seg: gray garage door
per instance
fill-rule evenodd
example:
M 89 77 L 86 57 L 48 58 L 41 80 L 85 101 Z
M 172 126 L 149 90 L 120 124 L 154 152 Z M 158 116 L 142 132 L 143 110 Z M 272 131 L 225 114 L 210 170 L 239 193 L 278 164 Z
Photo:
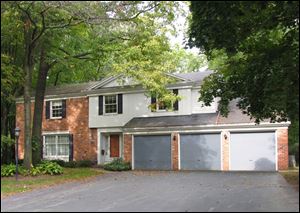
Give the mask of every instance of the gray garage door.
M 245 170 L 268 171 L 272 171 L 276 170 L 275 151 L 275 132 L 262 132 L 260 133 L 231 133 L 230 138 L 231 136 L 230 149 L 230 166 L 231 170 Z
M 221 170 L 221 159 L 220 134 L 180 134 L 180 157 L 181 169 L 186 170 Z
M 141 136 L 134 136 L 134 169 L 139 169 L 160 170 L 171 170 L 171 135 L 143 135 Z

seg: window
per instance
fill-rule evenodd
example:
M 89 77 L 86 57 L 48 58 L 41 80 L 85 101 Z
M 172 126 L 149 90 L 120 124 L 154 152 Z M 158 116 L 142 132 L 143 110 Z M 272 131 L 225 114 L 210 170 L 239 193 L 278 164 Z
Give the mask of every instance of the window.
M 69 135 L 47 135 L 43 137 L 45 137 L 44 146 L 45 148 L 44 155 L 47 159 L 47 157 L 54 158 L 65 157 L 69 157 Z
M 166 102 L 160 101 L 157 99 L 158 100 L 156 104 L 156 110 L 159 111 L 166 111 L 167 109 L 167 107 L 165 103 Z
M 51 101 L 51 107 L 50 111 L 51 115 L 51 118 L 62 118 L 62 101 L 60 100 L 58 101 Z
M 109 96 L 104 96 L 105 98 L 104 104 L 105 114 L 108 114 L 117 113 L 117 100 L 116 95 L 107 95 Z
M 178 100 L 177 100 L 174 102 L 168 103 L 159 99 L 157 95 L 156 97 L 151 97 L 151 110 L 152 112 L 159 111 L 178 111 Z M 178 89 L 173 89 L 173 91 L 172 91 L 174 95 L 178 95 Z M 168 108 L 169 105 L 169 110 Z

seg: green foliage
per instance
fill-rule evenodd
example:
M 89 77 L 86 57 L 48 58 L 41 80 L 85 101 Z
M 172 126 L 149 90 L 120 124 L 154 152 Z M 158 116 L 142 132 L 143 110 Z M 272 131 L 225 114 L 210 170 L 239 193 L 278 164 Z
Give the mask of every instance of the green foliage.
M 67 162 L 66 162 L 63 160 L 58 159 L 56 160 L 50 160 L 50 162 L 53 162 L 58 164 L 59 166 L 64 167 Z
M 70 162 L 66 162 L 64 163 L 64 167 L 71 168 L 76 168 L 77 166 L 77 162 L 75 161 L 68 161 Z
M 90 160 L 79 160 L 81 161 L 77 161 L 77 167 L 91 167 L 93 164 L 94 163 Z
M 289 154 L 291 155 L 295 155 L 297 163 L 299 164 L 299 120 L 295 120 L 297 121 L 293 121 L 289 127 L 288 135 L 289 145 Z
M 63 173 L 63 168 L 56 163 L 54 162 L 46 161 L 42 161 L 42 163 L 37 165 L 36 167 L 33 167 L 29 170 L 25 169 L 24 166 L 20 165 L 19 164 L 18 170 L 20 175 L 26 176 L 30 175 L 33 176 L 42 175 L 40 174 L 58 175 Z M 7 165 L 1 165 L 1 177 L 3 177 L 14 176 L 16 171 L 16 165 L 14 164 L 11 164 Z
M 5 177 L 14 176 L 16 171 L 16 166 L 14 164 L 11 164 L 7 165 L 1 165 L 1 177 Z
M 43 174 L 58 175 L 63 173 L 63 168 L 56 163 L 55 162 L 43 161 L 42 162 L 42 163 L 38 165 L 37 164 L 37 168 L 41 171 L 40 172 Z
M 9 164 L 15 162 L 15 154 L 14 156 L 15 148 L 15 140 L 11 138 L 11 136 L 10 135 L 6 136 L 5 135 L 1 135 L 1 164 Z
M 122 158 L 118 158 L 116 159 L 115 159 L 111 162 L 104 165 L 103 167 L 105 170 L 114 171 L 122 171 L 131 170 L 131 166 L 129 162 L 124 162 Z
M 206 79 L 200 91 L 200 100 L 209 105 L 214 97 L 221 97 L 220 108 L 222 114 L 226 116 L 228 112 L 228 104 L 231 99 L 239 98 L 238 106 L 248 114 L 256 118 L 256 122 L 266 119 L 271 118 L 271 121 L 282 121 L 298 119 L 299 113 L 299 2 L 295 1 L 273 2 L 269 1 L 261 2 L 224 2 L 203 1 L 199 2 L 191 2 L 192 19 L 190 24 L 189 41 L 190 46 L 194 46 L 198 47 L 205 52 L 209 60 L 209 67 L 215 70 L 214 74 Z

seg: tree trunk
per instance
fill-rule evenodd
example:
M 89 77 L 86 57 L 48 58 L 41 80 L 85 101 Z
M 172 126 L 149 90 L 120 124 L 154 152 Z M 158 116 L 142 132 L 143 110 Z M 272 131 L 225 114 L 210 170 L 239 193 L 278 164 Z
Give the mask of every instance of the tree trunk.
M 24 165 L 26 169 L 31 169 L 32 159 L 32 151 L 31 130 L 31 87 L 32 81 L 33 59 L 33 49 L 31 46 L 31 40 L 30 23 L 31 25 L 30 21 L 27 17 L 24 22 L 24 31 L 25 49 L 24 62 L 23 69 L 25 74 L 24 89 L 24 112 L 25 120 L 24 118 L 25 123 L 24 128 L 25 143 L 24 160 Z
M 42 149 L 43 145 L 42 136 L 42 122 L 44 97 L 45 93 L 47 75 L 50 68 L 50 66 L 46 61 L 46 57 L 45 50 L 44 46 L 41 47 L 40 64 L 38 78 L 36 89 L 35 100 L 34 112 L 33 119 L 32 140 L 34 144 L 33 155 L 33 164 L 37 164 L 41 161 L 42 157 Z

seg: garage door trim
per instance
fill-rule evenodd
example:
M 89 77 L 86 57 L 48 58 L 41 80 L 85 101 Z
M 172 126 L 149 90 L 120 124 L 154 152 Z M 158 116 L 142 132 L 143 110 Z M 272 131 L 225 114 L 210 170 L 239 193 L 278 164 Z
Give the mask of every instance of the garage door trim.
M 269 132 L 274 133 L 275 141 L 275 168 L 277 172 L 278 170 L 278 150 L 277 129 L 273 130 L 269 129 L 268 130 L 264 129 L 246 130 L 242 130 L 237 129 L 233 130 L 230 130 L 229 133 L 228 138 L 229 142 L 228 151 L 229 162 L 228 160 L 229 166 L 229 171 L 233 171 L 231 169 L 231 133 L 258 133 Z

